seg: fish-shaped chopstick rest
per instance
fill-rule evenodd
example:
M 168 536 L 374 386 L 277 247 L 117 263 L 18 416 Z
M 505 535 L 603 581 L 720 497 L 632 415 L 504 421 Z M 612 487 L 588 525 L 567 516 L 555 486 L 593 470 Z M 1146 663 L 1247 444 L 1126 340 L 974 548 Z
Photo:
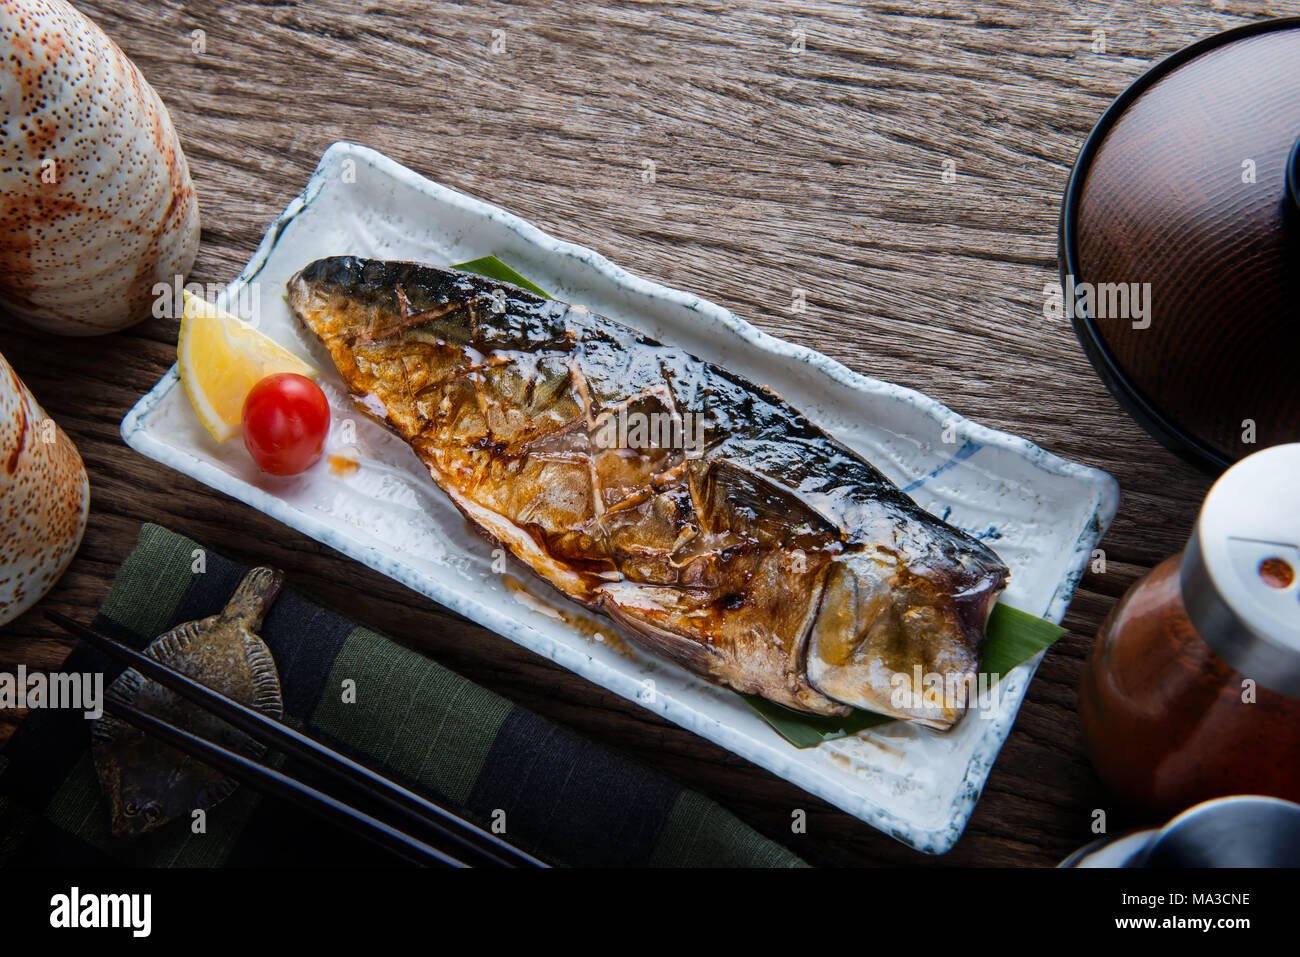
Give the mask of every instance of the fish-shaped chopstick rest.
M 282 572 L 262 566 L 249 571 L 221 613 L 180 625 L 154 640 L 142 653 L 198 681 L 277 720 L 283 712 L 280 682 L 272 654 L 257 633 L 282 586 Z M 193 758 L 159 742 L 128 723 L 107 715 L 96 720 L 92 732 L 92 752 L 101 787 L 110 805 L 112 833 L 116 836 L 138 836 L 199 810 L 207 810 L 232 794 L 238 783 Z M 265 753 L 266 747 L 131 668 L 126 670 L 108 688 L 107 700 L 131 706 L 256 760 Z

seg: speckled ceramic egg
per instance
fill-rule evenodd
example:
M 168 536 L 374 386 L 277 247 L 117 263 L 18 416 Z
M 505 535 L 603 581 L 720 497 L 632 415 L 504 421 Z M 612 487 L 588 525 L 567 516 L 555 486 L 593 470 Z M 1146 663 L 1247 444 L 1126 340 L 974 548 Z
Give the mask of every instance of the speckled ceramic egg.
M 43 329 L 69 335 L 94 335 L 118 330 L 150 316 L 154 285 L 188 273 L 199 246 L 199 217 L 194 187 L 167 109 L 127 57 L 96 25 L 62 0 L 0 0 L 0 192 L 0 307 Z
M 76 448 L 59 427 L 48 418 L 5 359 L 0 354 L 0 626 L 13 619 L 42 597 L 64 572 L 80 544 L 88 515 L 89 489 L 86 472 Z

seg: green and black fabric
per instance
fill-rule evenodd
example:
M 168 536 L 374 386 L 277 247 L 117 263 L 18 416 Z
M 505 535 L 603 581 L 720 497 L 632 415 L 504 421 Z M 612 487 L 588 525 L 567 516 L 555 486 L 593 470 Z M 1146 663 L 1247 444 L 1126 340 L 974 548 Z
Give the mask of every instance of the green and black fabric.
M 328 744 L 381 768 L 388 775 L 485 826 L 504 811 L 507 839 L 554 864 L 574 866 L 800 866 L 800 860 L 708 799 L 609 751 L 456 675 L 421 655 L 304 599 L 288 587 L 275 603 L 261 631 L 279 666 L 287 720 Z M 113 839 L 89 750 L 89 724 L 78 711 L 33 710 L 0 756 L 0 864 L 11 866 L 70 865 L 219 866 L 263 865 L 350 866 L 390 864 L 393 859 L 359 839 L 320 824 L 315 818 L 242 787 L 207 815 L 207 834 L 193 835 L 187 821 L 176 821 L 138 840 Z M 197 543 L 155 525 L 146 525 L 95 620 L 95 627 L 138 649 L 178 623 L 211 615 L 221 608 L 247 569 L 207 551 L 205 570 L 194 574 Z M 63 666 L 66 672 L 105 671 L 105 687 L 121 667 L 90 647 L 78 644 Z M 276 754 L 269 760 L 309 783 L 322 783 L 312 770 Z M 355 703 L 344 703 L 344 682 L 355 681 Z

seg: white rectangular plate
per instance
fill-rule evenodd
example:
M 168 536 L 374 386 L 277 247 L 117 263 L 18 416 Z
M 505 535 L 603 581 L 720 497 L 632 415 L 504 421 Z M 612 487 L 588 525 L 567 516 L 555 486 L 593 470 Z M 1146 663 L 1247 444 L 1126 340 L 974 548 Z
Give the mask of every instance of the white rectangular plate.
M 251 505 L 506 637 L 762 766 L 921 851 L 941 854 L 958 839 L 1013 722 L 1039 658 L 1016 669 L 998 684 L 995 704 L 944 735 L 899 722 L 803 751 L 788 744 L 736 696 L 615 639 L 612 625 L 529 584 L 541 603 L 519 589 L 519 578 L 494 572 L 491 546 L 473 534 L 407 445 L 353 410 L 326 354 L 293 318 L 285 298 L 285 282 L 314 259 L 339 254 L 422 261 L 442 267 L 493 253 L 562 300 L 578 303 L 777 390 L 816 423 L 861 453 L 924 506 L 987 542 L 1013 570 L 1005 602 L 1059 622 L 1083 568 L 1117 508 L 1118 487 L 1107 474 L 1064 461 L 1022 439 L 969 422 L 919 393 L 856 374 L 825 356 L 767 335 L 715 305 L 629 274 L 592 251 L 556 239 L 498 208 L 430 181 L 370 149 L 338 142 L 327 151 L 306 188 L 269 229 L 251 262 L 218 299 L 234 312 L 252 315 L 264 332 L 315 363 L 336 414 L 326 453 L 356 444 L 361 468 L 345 475 L 323 465 L 291 480 L 260 475 L 237 440 L 219 446 L 199 426 L 173 368 L 122 422 L 122 438 L 137 451 Z M 583 616 L 597 624 L 605 639 L 594 638 Z

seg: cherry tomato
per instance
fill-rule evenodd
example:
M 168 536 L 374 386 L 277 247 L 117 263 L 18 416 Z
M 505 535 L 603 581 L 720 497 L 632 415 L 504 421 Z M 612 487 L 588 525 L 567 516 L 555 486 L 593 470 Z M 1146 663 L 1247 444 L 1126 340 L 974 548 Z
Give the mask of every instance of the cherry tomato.
M 330 423 L 329 407 L 325 395 L 313 381 L 297 373 L 281 373 L 268 376 L 257 383 L 245 399 L 242 415 L 244 445 L 262 472 L 282 476 L 301 473 L 317 462 L 322 454 Z

